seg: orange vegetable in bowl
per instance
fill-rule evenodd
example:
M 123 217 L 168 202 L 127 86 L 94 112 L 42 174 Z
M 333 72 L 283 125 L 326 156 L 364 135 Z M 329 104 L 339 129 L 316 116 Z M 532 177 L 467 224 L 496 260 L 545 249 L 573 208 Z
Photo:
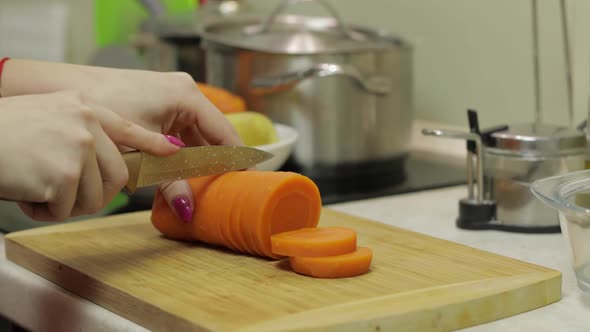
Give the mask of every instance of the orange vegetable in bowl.
M 232 93 L 224 89 L 220 88 L 210 85 L 204 83 L 198 82 L 197 85 L 200 90 L 208 100 L 218 108 L 223 114 L 237 113 L 246 111 L 246 105 L 244 99 L 239 96 Z

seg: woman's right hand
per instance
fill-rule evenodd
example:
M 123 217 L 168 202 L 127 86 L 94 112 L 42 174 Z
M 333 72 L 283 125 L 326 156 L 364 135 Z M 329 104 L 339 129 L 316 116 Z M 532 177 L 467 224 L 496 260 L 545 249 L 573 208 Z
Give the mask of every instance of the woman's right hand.
M 0 143 L 0 171 L 0 198 L 17 202 L 25 214 L 35 220 L 58 221 L 73 216 L 95 213 L 104 207 L 127 183 L 128 173 L 117 144 L 159 155 L 168 155 L 177 151 L 179 147 L 169 142 L 164 135 L 149 131 L 122 118 L 113 112 L 103 109 L 96 111 L 97 106 L 88 105 L 80 94 L 75 92 L 58 92 L 47 94 L 0 98 L 0 130 L 4 138 Z

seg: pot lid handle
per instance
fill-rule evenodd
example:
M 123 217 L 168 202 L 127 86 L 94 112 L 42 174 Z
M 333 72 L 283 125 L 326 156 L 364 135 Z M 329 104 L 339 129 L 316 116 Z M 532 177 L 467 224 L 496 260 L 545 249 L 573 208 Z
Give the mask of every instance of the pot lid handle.
M 362 35 L 354 33 L 344 25 L 340 16 L 333 6 L 324 0 L 283 0 L 260 25 L 248 28 L 244 30 L 244 34 L 249 35 L 254 35 L 268 32 L 270 28 L 275 21 L 278 15 L 282 13 L 286 8 L 297 3 L 304 2 L 317 2 L 328 11 L 332 18 L 337 22 L 338 28 L 345 37 L 355 40 L 360 40 L 364 39 Z

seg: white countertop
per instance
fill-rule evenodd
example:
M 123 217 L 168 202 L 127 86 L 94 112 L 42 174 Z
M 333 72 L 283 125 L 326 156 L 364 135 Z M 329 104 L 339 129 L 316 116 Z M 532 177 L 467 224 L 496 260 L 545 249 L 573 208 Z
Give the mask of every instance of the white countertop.
M 467 329 L 473 331 L 590 331 L 590 296 L 583 293 L 577 288 L 574 275 L 569 262 L 568 249 L 561 234 L 522 234 L 494 231 L 470 231 L 458 229 L 455 224 L 458 208 L 458 200 L 466 196 L 466 187 L 461 186 L 435 190 L 332 205 L 333 209 L 448 240 L 558 270 L 563 273 L 563 284 L 562 299 L 558 302 L 533 311 Z M 6 260 L 4 250 L 4 237 L 0 235 L 0 314 L 31 330 L 74 331 L 145 331 L 140 326 L 105 309 L 68 292 L 44 279 Z M 423 139 L 418 134 L 414 138 L 413 148 L 443 151 L 447 154 L 463 157 L 464 142 L 451 140 Z M 417 127 L 430 127 L 428 123 L 420 122 Z

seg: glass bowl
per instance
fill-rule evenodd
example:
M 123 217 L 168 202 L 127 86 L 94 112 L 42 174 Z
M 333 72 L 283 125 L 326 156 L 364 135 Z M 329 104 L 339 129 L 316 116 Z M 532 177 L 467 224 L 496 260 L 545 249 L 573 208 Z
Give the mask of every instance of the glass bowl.
M 579 288 L 585 292 L 590 293 L 590 170 L 583 170 L 556 176 L 550 177 L 533 182 L 531 186 L 531 190 L 533 194 L 544 202 L 558 211 L 561 230 L 570 249 L 570 261 L 574 270 Z

